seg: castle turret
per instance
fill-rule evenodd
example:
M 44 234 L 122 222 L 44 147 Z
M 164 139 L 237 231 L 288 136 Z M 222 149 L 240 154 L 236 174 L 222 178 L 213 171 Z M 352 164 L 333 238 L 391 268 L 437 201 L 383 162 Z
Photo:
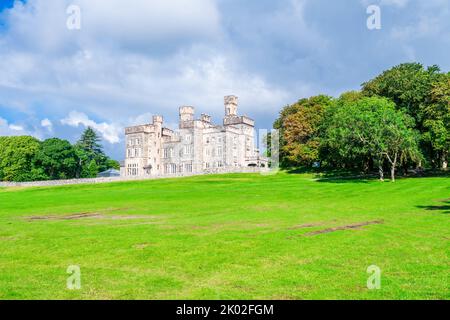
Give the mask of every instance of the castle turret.
M 224 97 L 225 109 L 225 116 L 237 116 L 238 97 L 233 95 L 229 95 L 231 96 L 226 96 Z
M 181 108 L 180 106 L 179 113 L 180 121 L 179 125 L 181 129 L 184 128 L 189 127 L 193 125 L 194 117 L 194 107 L 190 106 L 182 106 Z
M 154 115 L 156 116 L 153 116 L 153 124 L 162 124 L 163 122 L 163 117 L 158 115 Z

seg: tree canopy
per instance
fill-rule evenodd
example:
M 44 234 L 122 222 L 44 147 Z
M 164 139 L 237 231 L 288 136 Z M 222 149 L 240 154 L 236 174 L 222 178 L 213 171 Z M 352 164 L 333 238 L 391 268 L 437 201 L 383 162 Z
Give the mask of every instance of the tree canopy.
M 96 177 L 99 172 L 112 168 L 119 169 L 119 163 L 107 157 L 102 150 L 100 139 L 95 131 L 91 128 L 87 128 L 76 145 L 71 145 L 68 141 L 55 138 L 48 139 L 42 142 L 33 137 L 27 136 L 0 137 L 0 180 L 7 181 L 31 181 L 55 179 L 64 179 Z
M 280 130 L 280 149 L 281 165 L 285 167 L 309 167 L 318 162 L 323 168 L 359 170 L 366 172 L 377 170 L 383 179 L 384 168 L 390 167 L 391 179 L 395 179 L 395 170 L 401 166 L 405 174 L 411 168 L 447 168 L 450 148 L 450 73 L 442 73 L 438 66 L 425 67 L 418 63 L 404 63 L 385 71 L 373 79 L 362 84 L 361 91 L 344 92 L 337 100 L 323 95 L 300 99 L 297 103 L 284 107 L 274 123 L 274 128 Z

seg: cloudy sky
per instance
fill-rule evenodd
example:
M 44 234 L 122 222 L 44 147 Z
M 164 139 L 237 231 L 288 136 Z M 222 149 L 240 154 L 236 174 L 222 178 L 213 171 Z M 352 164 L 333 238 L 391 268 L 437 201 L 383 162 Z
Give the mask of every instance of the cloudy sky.
M 30 0 L 22 1 L 0 0 L 0 135 L 30 134 L 42 139 L 57 136 L 74 142 L 86 126 L 93 126 L 102 136 L 106 151 L 118 160 L 123 158 L 123 128 L 129 125 L 149 122 L 152 114 L 163 114 L 168 126 L 176 125 L 179 105 L 194 105 L 197 111 L 210 113 L 216 122 L 221 122 L 224 95 L 234 94 L 240 97 L 239 111 L 256 119 L 259 128 L 269 128 L 281 107 L 300 98 L 321 93 L 335 96 L 346 90 L 358 89 L 361 83 L 398 63 L 416 61 L 429 65 L 438 64 L 444 71 L 450 71 L 450 0 L 444 0 L 134 0 Z M 381 8 L 381 30 L 367 29 L 367 6 L 375 4 Z M 81 30 L 69 30 L 67 7 L 77 5 L 81 10 Z

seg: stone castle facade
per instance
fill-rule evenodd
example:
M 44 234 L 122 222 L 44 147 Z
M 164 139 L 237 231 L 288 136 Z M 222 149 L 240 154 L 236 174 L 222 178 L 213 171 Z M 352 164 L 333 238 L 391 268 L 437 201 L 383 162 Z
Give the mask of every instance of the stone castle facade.
M 153 123 L 125 128 L 126 144 L 126 156 L 121 176 L 140 176 L 144 177 L 222 172 L 234 172 L 252 167 L 267 168 L 268 163 L 267 159 L 261 156 L 255 146 L 255 121 L 246 116 L 239 116 L 237 112 L 238 100 L 237 96 L 226 96 L 224 100 L 225 104 L 225 114 L 222 125 L 216 125 L 211 122 L 211 116 L 202 113 L 200 119 L 195 119 L 194 107 L 184 106 L 179 108 L 179 129 L 175 131 L 164 127 L 163 116 L 153 116 Z

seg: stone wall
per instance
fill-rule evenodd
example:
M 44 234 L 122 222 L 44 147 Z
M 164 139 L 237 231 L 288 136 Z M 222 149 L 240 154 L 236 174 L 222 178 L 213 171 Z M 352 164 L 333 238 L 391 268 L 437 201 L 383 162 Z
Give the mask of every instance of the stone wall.
M 40 181 L 30 182 L 0 182 L 0 187 L 35 187 L 58 186 L 66 185 L 85 184 L 91 184 L 106 183 L 128 181 L 153 180 L 156 179 L 173 178 L 194 176 L 212 174 L 241 173 L 259 173 L 268 172 L 268 169 L 262 168 L 249 167 L 247 168 L 216 168 L 203 172 L 205 173 L 197 174 L 179 173 L 175 174 L 145 177 L 118 177 L 96 178 L 61 180 Z

